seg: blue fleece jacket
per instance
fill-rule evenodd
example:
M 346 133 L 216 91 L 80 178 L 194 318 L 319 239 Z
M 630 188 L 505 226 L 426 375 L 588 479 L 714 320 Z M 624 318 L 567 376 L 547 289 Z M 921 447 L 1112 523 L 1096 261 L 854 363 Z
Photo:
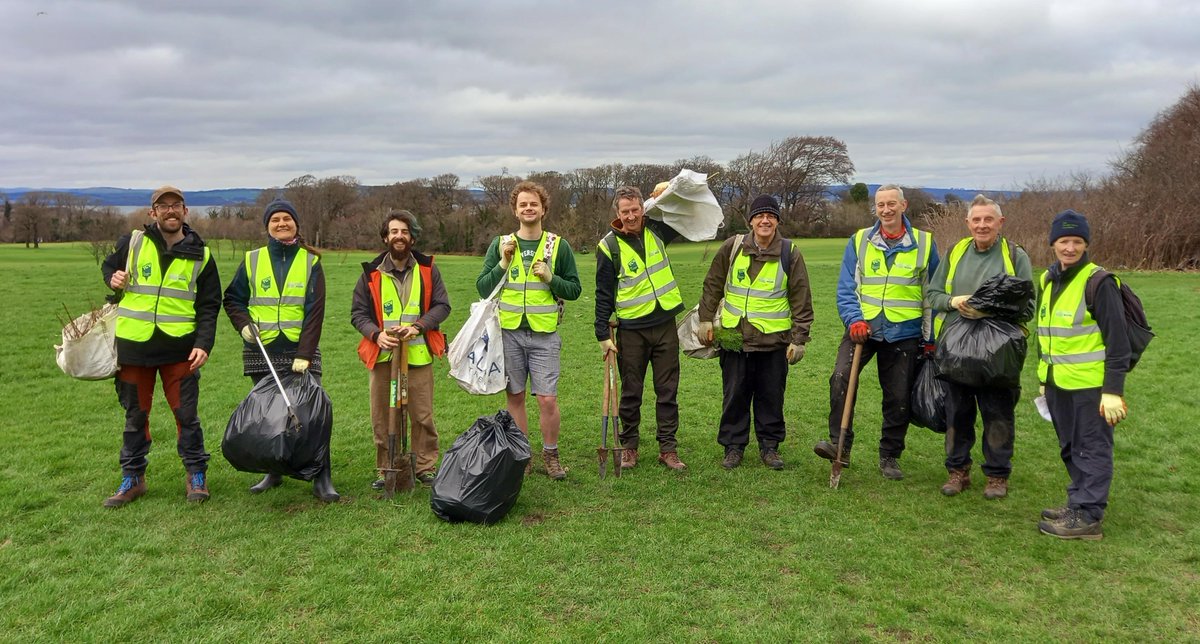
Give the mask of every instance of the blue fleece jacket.
M 864 319 L 858 295 L 858 255 L 854 240 L 855 236 L 851 236 L 845 249 L 837 288 L 837 306 L 839 315 L 847 328 L 853 323 Z M 872 329 L 872 339 L 890 342 L 922 337 L 922 322 L 927 316 L 927 311 L 920 318 L 898 323 L 890 322 L 883 313 L 869 321 Z M 889 248 L 883 239 L 880 231 L 881 225 L 878 221 L 866 233 L 868 242 L 884 252 L 888 268 L 892 266 L 896 254 L 916 249 L 916 242 L 910 221 L 904 215 L 905 234 L 899 242 Z M 939 263 L 936 243 L 930 238 L 929 263 L 923 279 L 926 285 L 931 279 Z

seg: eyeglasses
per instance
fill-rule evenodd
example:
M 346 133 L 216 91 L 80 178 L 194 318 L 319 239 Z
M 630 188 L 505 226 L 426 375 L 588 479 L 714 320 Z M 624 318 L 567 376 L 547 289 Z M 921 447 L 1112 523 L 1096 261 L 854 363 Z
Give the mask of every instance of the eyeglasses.
M 171 211 L 183 211 L 186 205 L 182 202 L 175 202 L 177 203 L 166 204 L 160 203 L 153 206 L 155 210 L 168 212 Z

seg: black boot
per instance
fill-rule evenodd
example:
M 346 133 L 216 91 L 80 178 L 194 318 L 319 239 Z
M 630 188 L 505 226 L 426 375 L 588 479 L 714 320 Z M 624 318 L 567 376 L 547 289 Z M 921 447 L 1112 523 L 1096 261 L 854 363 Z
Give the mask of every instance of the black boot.
M 313 495 L 321 501 L 328 503 L 337 502 L 341 497 L 334 488 L 331 479 L 331 471 L 329 462 L 327 459 L 324 467 L 313 480 Z
M 267 474 L 260 482 L 254 485 L 249 488 L 250 493 L 254 494 L 258 494 L 282 484 L 282 476 L 277 474 Z

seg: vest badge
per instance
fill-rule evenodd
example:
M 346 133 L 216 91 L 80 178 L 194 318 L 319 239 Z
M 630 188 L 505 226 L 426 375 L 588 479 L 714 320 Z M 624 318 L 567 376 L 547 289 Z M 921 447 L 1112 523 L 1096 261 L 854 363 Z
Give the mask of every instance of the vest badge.
M 627 265 L 627 268 L 630 274 L 636 274 L 638 268 L 636 260 L 630 259 Z
M 149 278 L 152 273 L 152 265 L 148 262 L 141 266 L 141 273 L 143 278 Z
M 746 271 L 743 269 L 738 269 L 737 273 L 737 277 L 738 281 L 742 281 L 746 280 Z
M 871 270 L 876 272 L 880 270 L 881 263 L 879 259 L 874 259 L 871 263 Z
M 390 316 L 392 315 L 394 308 L 393 301 L 389 299 L 383 302 L 382 308 L 385 315 Z
M 519 269 L 515 265 L 510 268 L 510 279 L 515 280 L 519 279 Z
M 260 286 L 263 291 L 271 289 L 271 277 L 264 277 L 260 282 Z

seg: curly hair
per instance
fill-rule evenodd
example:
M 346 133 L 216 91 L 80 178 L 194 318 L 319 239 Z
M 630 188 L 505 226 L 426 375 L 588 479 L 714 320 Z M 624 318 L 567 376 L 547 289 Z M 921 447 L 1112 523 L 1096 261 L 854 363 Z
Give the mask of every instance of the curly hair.
M 420 237 L 422 229 L 415 215 L 411 212 L 407 210 L 397 210 L 389 213 L 384 217 L 380 227 L 380 238 L 386 241 L 388 234 L 390 222 L 395 220 L 402 221 L 407 224 L 411 236 L 414 242 Z
M 510 206 L 515 213 L 517 206 L 517 201 L 518 197 L 521 192 L 527 192 L 535 194 L 539 197 L 544 213 L 548 212 L 550 205 L 550 196 L 547 190 L 540 184 L 530 181 L 522 181 L 515 186 L 510 194 Z

